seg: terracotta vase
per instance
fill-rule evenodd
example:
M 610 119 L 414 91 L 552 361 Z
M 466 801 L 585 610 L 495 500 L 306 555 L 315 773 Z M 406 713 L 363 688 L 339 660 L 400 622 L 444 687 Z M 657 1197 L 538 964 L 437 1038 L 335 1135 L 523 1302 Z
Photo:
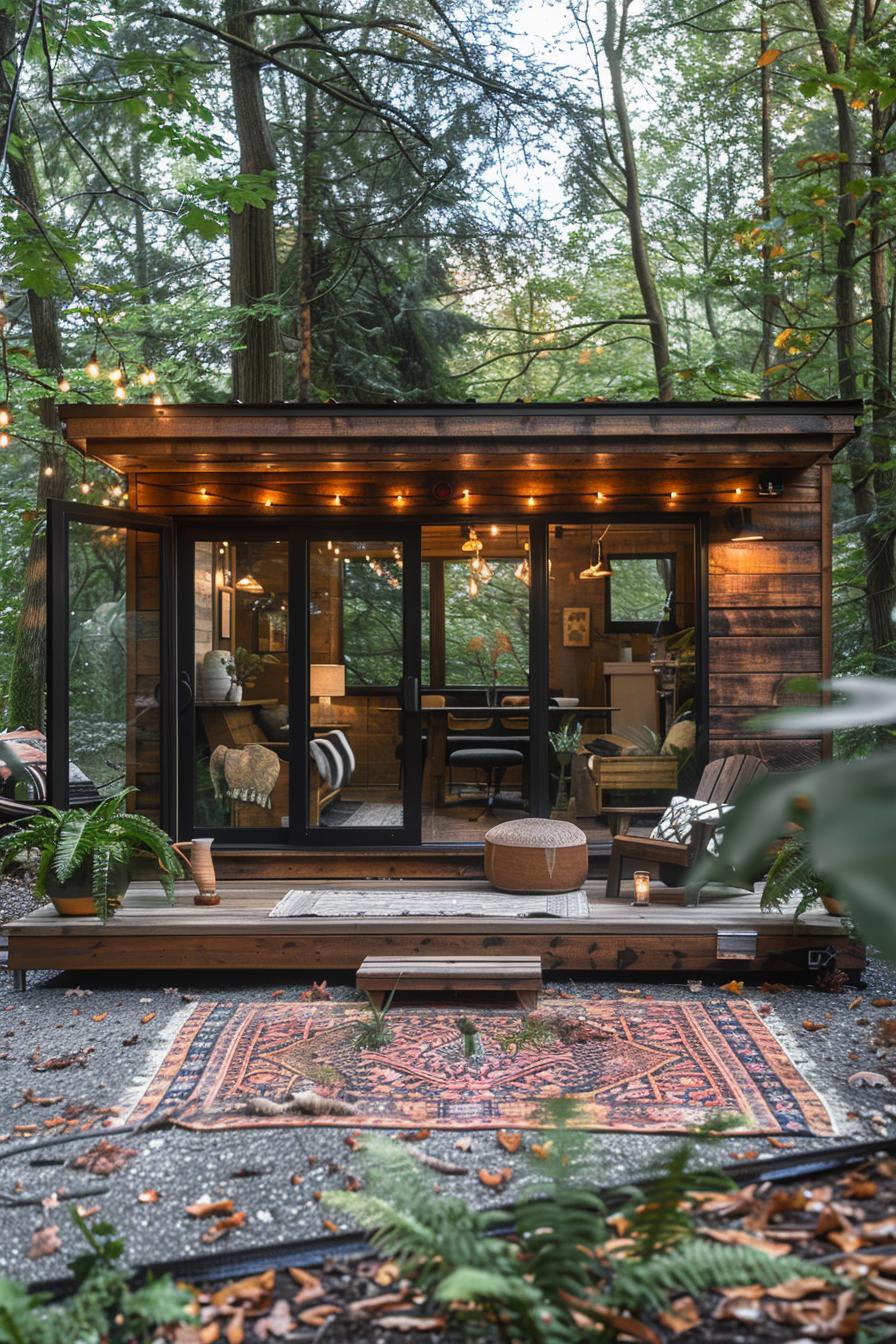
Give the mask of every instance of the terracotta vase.
M 216 876 L 212 859 L 211 850 L 213 839 L 200 838 L 190 841 L 190 855 L 189 860 L 178 844 L 171 846 L 188 869 L 198 889 L 193 899 L 195 905 L 215 905 L 221 902 L 216 890 Z
M 821 901 L 828 915 L 835 917 L 840 917 L 845 913 L 846 907 L 844 903 L 831 896 L 822 896 Z

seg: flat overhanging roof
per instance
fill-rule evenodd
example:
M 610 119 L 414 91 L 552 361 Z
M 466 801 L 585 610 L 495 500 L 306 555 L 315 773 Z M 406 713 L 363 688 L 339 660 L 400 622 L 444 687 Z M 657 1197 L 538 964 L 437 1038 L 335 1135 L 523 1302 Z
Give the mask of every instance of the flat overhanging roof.
M 804 465 L 836 452 L 852 437 L 863 403 L 833 400 L 824 402 L 549 402 L 404 404 L 398 405 L 276 404 L 96 405 L 80 402 L 58 408 L 65 438 L 72 445 L 123 474 L 181 472 L 204 469 L 243 471 L 260 462 L 273 469 L 333 470 L 380 470 L 391 465 L 424 469 L 461 468 L 466 470 L 588 467 L 642 468 L 659 466 Z

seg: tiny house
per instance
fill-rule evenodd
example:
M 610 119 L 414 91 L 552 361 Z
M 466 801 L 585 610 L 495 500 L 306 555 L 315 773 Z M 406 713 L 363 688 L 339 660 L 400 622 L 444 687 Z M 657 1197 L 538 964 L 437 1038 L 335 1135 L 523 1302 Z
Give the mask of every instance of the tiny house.
M 68 406 L 62 416 L 67 442 L 128 477 L 128 509 L 62 506 L 51 519 L 52 796 L 63 798 L 71 759 L 102 788 L 116 778 L 140 788 L 140 806 L 183 839 L 200 831 L 240 850 L 406 848 L 478 842 L 491 817 L 468 820 L 487 781 L 451 767 L 451 738 L 528 738 L 524 764 L 503 777 L 496 795 L 545 816 L 557 798 L 549 735 L 575 723 L 581 745 L 634 728 L 663 739 L 683 714 L 694 724 L 696 764 L 737 749 L 760 754 L 773 770 L 808 764 L 824 752 L 822 740 L 758 737 L 743 726 L 752 713 L 788 701 L 787 681 L 797 674 L 830 675 L 830 461 L 851 434 L 858 407 L 836 403 L 739 404 L 446 405 L 435 407 Z M 208 764 L 218 746 L 235 751 L 254 742 L 274 747 L 277 779 L 251 779 L 216 792 Z M 311 744 L 336 731 L 348 743 L 354 764 L 329 773 Z M 573 794 L 577 819 L 595 843 L 606 837 L 578 769 Z M 250 656 L 238 704 L 225 664 L 239 650 Z
M 181 840 L 211 836 L 221 877 L 236 879 L 454 878 L 480 874 L 484 833 L 498 820 L 560 813 L 586 832 L 598 876 L 612 839 L 594 760 L 632 747 L 654 757 L 671 741 L 682 778 L 644 779 L 634 801 L 663 802 L 713 758 L 738 752 L 759 755 L 773 771 L 809 765 L 829 749 L 822 737 L 759 734 L 747 725 L 751 714 L 793 701 L 791 678 L 831 674 L 831 460 L 853 433 L 859 403 L 594 403 L 569 404 L 68 406 L 61 409 L 67 443 L 127 477 L 127 496 L 100 509 L 57 503 L 50 513 L 49 760 L 51 798 L 64 805 L 73 763 L 102 791 L 132 783 L 140 808 Z

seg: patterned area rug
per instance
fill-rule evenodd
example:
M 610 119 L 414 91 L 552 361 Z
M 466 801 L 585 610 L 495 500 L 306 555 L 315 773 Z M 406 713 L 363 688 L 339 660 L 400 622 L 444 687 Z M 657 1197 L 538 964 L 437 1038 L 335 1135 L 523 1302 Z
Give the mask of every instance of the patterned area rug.
M 320 826 L 325 827 L 393 827 L 403 825 L 403 807 L 398 805 L 365 802 L 337 800 L 324 809 L 320 818 Z
M 391 916 L 455 916 L 492 918 L 543 917 L 587 918 L 589 914 L 587 894 L 584 889 L 572 892 L 535 895 L 502 894 L 487 884 L 478 889 L 473 885 L 458 884 L 456 888 L 443 890 L 403 888 L 297 889 L 289 891 L 270 912 L 270 917 L 373 918 Z
M 520 1011 L 475 1010 L 482 1046 L 480 1056 L 466 1060 L 454 1009 L 399 1007 L 388 1014 L 395 1038 L 380 1052 L 355 1051 L 351 1045 L 358 1026 L 369 1018 L 364 1006 L 327 1003 L 199 1003 L 178 1033 L 160 1069 L 131 1114 L 129 1123 L 139 1123 L 159 1112 L 190 1128 L 208 1129 L 289 1124 L 458 1129 L 533 1128 L 544 1122 L 544 1103 L 555 1097 L 575 1097 L 581 1102 L 576 1124 L 585 1129 L 660 1132 L 684 1131 L 715 1114 L 743 1116 L 742 1132 L 831 1135 L 828 1111 L 750 1004 L 722 1002 L 648 1002 L 632 1004 L 592 999 L 545 1010 L 592 1028 L 583 1042 L 514 1051 L 503 1048 L 500 1041 L 520 1023 Z M 282 1103 L 298 1091 L 311 1091 L 352 1104 L 356 1113 L 344 1117 L 286 1114 L 259 1116 L 246 1109 L 251 1099 L 260 1097 Z

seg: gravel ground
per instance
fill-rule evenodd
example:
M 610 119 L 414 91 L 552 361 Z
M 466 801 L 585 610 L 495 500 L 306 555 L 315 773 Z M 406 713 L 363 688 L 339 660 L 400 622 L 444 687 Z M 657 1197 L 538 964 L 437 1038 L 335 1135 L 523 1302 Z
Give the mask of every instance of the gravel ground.
M 69 1166 L 103 1134 L 102 1128 L 70 1144 L 33 1153 L 9 1151 L 20 1142 L 12 1127 L 64 1113 L 65 1106 L 114 1107 L 129 1089 L 146 1084 L 156 1057 L 184 1009 L 182 998 L 269 1001 L 275 990 L 292 999 L 311 986 L 269 974 L 245 976 L 187 973 L 173 985 L 150 973 L 120 972 L 78 978 L 71 973 L 29 972 L 27 993 L 16 993 L 4 964 L 0 973 L 0 1079 L 0 1161 L 0 1203 L 3 1213 L 0 1271 L 32 1285 L 64 1278 L 68 1259 L 81 1248 L 67 1210 L 70 1203 L 99 1209 L 124 1237 L 132 1264 L 166 1260 L 184 1264 L 210 1252 L 200 1239 L 204 1226 L 185 1214 L 184 1205 L 204 1199 L 232 1198 L 247 1220 L 212 1248 L 222 1255 L 329 1236 L 323 1220 L 334 1216 L 314 1199 L 315 1191 L 342 1188 L 350 1159 L 344 1128 L 295 1128 L 200 1132 L 174 1129 L 123 1137 L 120 1144 L 136 1153 L 123 1168 L 101 1177 Z M 896 1041 L 896 970 L 872 956 L 864 988 L 831 995 L 805 985 L 772 996 L 747 980 L 743 998 L 773 1006 L 767 1022 L 832 1111 L 839 1143 L 896 1135 L 896 1089 L 849 1087 L 847 1078 L 861 1069 L 896 1076 L 896 1045 L 881 1052 L 873 1040 L 882 1020 L 892 1018 Z M 469 1162 L 469 1175 L 439 1178 L 444 1190 L 477 1206 L 495 1205 L 522 1193 L 533 1179 L 531 1161 L 514 1160 L 513 1186 L 495 1195 L 478 1182 L 475 1169 L 508 1164 L 493 1132 L 476 1132 L 467 1155 L 456 1152 L 457 1132 L 434 1131 L 420 1148 L 443 1160 Z M 681 1141 L 679 1136 L 614 1133 L 588 1136 L 596 1183 L 608 1184 L 642 1176 L 651 1158 Z M 26 912 L 32 904 L 27 881 L 0 882 L 0 910 L 5 920 Z M 617 996 L 616 983 L 608 978 L 581 978 L 545 986 L 574 995 Z M 625 980 L 624 987 L 669 1000 L 692 998 L 687 984 Z M 751 1149 L 768 1158 L 781 1155 L 767 1139 L 739 1136 L 706 1160 L 728 1160 L 728 1150 Z M 58 1226 L 59 1250 L 36 1260 L 27 1256 L 35 1230 Z M 30 1057 L 37 1047 L 43 1059 L 84 1052 L 85 1065 L 36 1073 Z M 348 978 L 327 981 L 335 1000 L 357 1001 L 360 997 Z M 27 1088 L 37 1096 L 58 1098 L 49 1110 L 23 1099 Z M 819 1139 L 794 1139 L 794 1150 L 824 1145 Z M 138 1196 L 149 1189 L 159 1193 L 156 1203 L 139 1202 Z M 827 1024 L 826 1030 L 809 1032 L 801 1025 L 808 1020 Z M 718 998 L 722 992 L 708 983 L 698 992 Z M 874 999 L 891 999 L 894 1007 L 873 1007 Z M 345 1232 L 352 1229 L 342 1217 L 334 1220 Z M 138 1039 L 124 1051 L 122 1041 Z

